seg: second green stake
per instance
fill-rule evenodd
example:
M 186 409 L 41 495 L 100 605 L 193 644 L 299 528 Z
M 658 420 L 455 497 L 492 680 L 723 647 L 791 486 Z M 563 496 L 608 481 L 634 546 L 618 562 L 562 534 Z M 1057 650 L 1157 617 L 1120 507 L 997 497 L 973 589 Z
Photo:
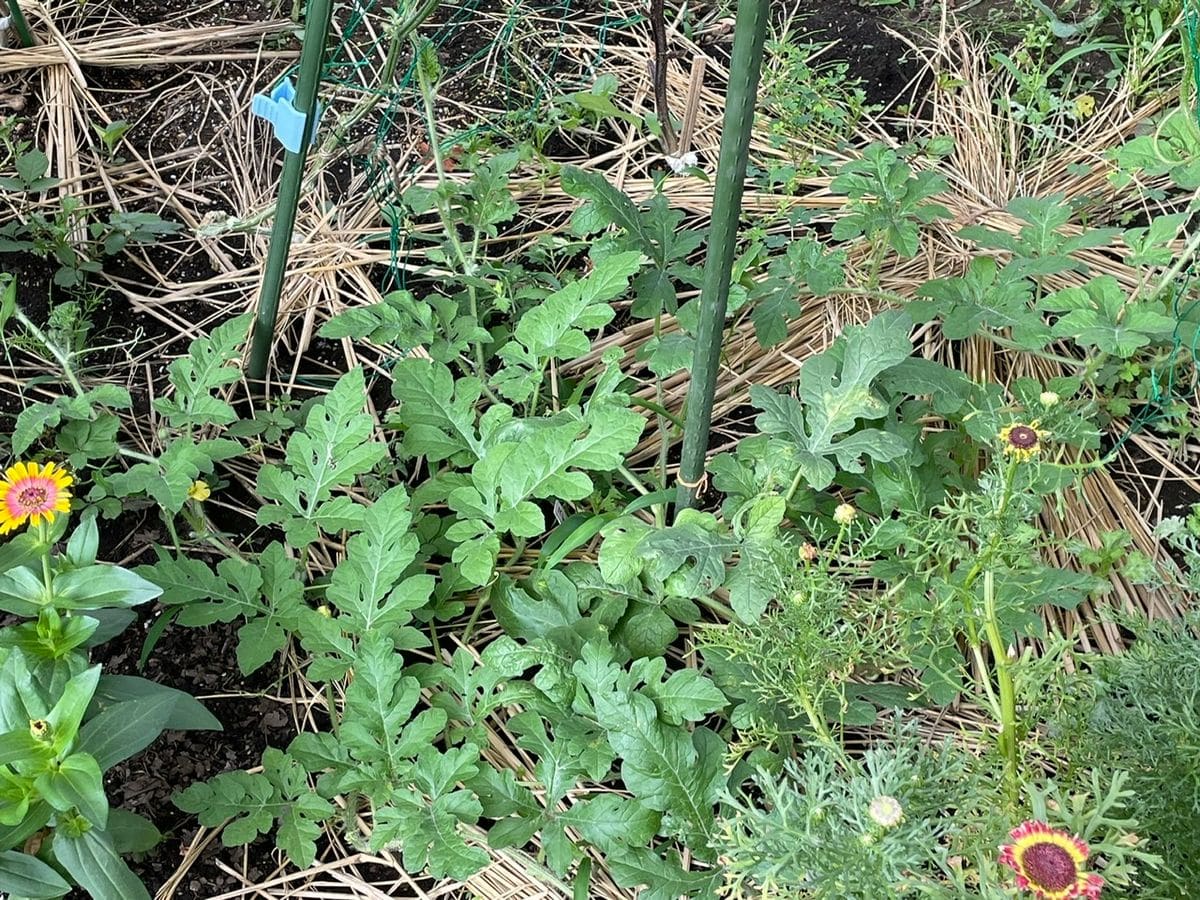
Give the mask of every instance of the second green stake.
M 770 5 L 768 0 L 739 0 L 726 105 L 715 186 L 711 225 L 700 302 L 701 307 L 692 374 L 687 400 L 687 410 L 676 500 L 676 511 L 693 506 L 704 474 L 732 271 L 738 237 L 742 198 Z

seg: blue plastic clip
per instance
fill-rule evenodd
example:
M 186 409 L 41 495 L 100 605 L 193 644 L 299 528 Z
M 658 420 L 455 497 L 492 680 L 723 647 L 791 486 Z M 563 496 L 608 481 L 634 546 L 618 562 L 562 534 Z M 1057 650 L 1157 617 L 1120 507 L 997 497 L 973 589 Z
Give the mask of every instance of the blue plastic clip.
M 294 104 L 296 94 L 295 87 L 290 78 L 285 77 L 271 91 L 269 96 L 258 94 L 252 98 L 252 113 L 264 119 L 272 124 L 275 136 L 288 151 L 297 153 L 301 151 L 307 116 L 304 112 L 297 110 Z M 313 128 L 315 132 L 322 110 L 318 102 Z

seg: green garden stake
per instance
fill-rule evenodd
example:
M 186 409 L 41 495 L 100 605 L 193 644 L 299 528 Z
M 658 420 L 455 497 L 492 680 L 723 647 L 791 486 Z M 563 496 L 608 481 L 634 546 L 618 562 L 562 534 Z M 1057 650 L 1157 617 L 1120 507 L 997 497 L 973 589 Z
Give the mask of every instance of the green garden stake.
M 683 446 L 677 487 L 676 512 L 693 506 L 702 481 L 708 449 L 716 381 L 722 347 L 731 275 L 735 254 L 745 177 L 770 6 L 769 0 L 739 0 L 726 105 L 715 186 L 712 219 L 700 301 L 701 306 L 691 382 L 688 393 Z
M 284 163 L 267 261 L 264 273 L 254 328 L 248 374 L 253 381 L 265 380 L 270 351 L 274 343 L 279 302 L 288 261 L 306 160 L 319 115 L 318 95 L 332 15 L 332 0 L 310 0 L 296 87 L 285 78 L 268 95 L 254 98 L 254 112 L 272 123 L 276 135 L 287 150 Z
M 12 27 L 16 33 L 21 47 L 32 47 L 35 43 L 33 35 L 27 20 L 19 4 L 19 0 L 6 0 Z

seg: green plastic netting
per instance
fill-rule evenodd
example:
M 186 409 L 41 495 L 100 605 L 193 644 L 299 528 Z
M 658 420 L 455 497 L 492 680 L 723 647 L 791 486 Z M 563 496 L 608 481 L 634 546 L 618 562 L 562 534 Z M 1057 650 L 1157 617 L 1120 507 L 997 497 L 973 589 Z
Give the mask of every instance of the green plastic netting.
M 641 20 L 617 12 L 611 0 L 468 0 L 456 4 L 440 3 L 420 30 L 420 40 L 430 42 L 437 52 L 443 83 L 459 82 L 487 103 L 471 103 L 472 122 L 448 118 L 438 122 L 443 152 L 488 135 L 501 141 L 536 122 L 547 101 L 566 90 L 586 89 L 603 59 L 609 34 Z M 336 93 L 374 100 L 369 116 L 364 116 L 359 127 L 374 130 L 365 141 L 360 134 L 342 136 L 353 148 L 352 161 L 365 175 L 367 188 L 388 227 L 392 263 L 384 285 L 385 289 L 404 286 L 405 235 L 397 217 L 386 214 L 411 171 L 398 171 L 387 148 L 410 131 L 412 115 L 421 105 L 412 40 L 392 40 L 396 24 L 419 4 L 391 0 L 353 0 L 348 13 L 340 10 L 340 36 L 329 51 L 322 75 L 323 94 Z M 577 49 L 585 42 L 573 41 L 571 54 L 565 52 L 570 27 L 586 22 L 590 40 L 586 53 Z

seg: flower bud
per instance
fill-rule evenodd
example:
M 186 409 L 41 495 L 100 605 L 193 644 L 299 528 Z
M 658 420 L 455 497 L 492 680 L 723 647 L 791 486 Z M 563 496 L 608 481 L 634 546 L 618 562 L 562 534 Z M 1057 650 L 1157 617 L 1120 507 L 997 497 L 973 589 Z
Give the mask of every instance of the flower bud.
M 1045 391 L 1040 394 L 1039 399 L 1041 404 L 1046 407 L 1052 407 L 1056 405 L 1060 402 L 1060 397 L 1056 392 L 1050 391 Z
M 811 543 L 805 542 L 799 549 L 799 556 L 804 562 L 809 563 L 815 561 L 818 555 L 818 549 Z
M 833 514 L 833 519 L 839 526 L 848 526 L 854 522 L 857 516 L 857 512 L 854 506 L 849 503 L 842 503 L 837 506 Z
M 868 812 L 871 819 L 882 828 L 888 829 L 893 828 L 900 824 L 904 818 L 902 805 L 894 798 L 885 794 L 874 798 L 869 805 Z

